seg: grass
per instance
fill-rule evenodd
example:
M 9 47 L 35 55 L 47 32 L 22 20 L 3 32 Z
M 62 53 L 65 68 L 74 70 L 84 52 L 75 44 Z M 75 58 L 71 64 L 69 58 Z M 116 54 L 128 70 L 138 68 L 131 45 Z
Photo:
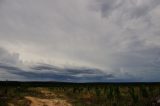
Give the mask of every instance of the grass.
M 61 98 L 66 100 L 71 104 L 74 106 L 152 106 L 152 104 L 156 97 L 160 96 L 160 84 L 147 84 L 143 83 L 133 84 L 117 84 L 97 83 L 76 84 L 70 83 L 43 83 L 39 82 L 29 83 L 23 83 L 23 82 L 14 84 L 16 83 L 14 82 L 8 83 L 2 82 L 4 83 L 0 83 L 0 106 L 8 106 L 8 103 L 12 104 L 12 106 L 30 106 L 30 101 L 24 98 L 27 96 L 31 96 L 41 98 L 55 99 L 51 95 L 47 96 L 40 92 L 41 89 L 46 89 L 50 92 L 56 95 L 57 98 Z

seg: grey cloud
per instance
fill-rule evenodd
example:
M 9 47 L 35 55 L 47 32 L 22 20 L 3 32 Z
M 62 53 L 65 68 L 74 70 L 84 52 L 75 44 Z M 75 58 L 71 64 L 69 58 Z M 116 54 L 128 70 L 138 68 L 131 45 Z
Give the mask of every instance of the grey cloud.
M 117 62 L 115 61 L 117 64 L 114 64 L 115 66 L 120 67 L 120 66 L 127 67 L 133 67 L 131 68 L 138 67 L 154 67 L 154 64 L 157 64 L 158 61 L 157 60 L 160 56 L 160 48 L 159 46 L 155 47 L 151 47 L 143 46 L 143 47 L 140 45 L 136 44 L 136 42 L 134 42 L 134 45 L 136 45 L 140 47 L 132 47 L 133 45 L 131 47 L 130 45 L 128 51 L 120 52 L 114 54 L 114 58 L 118 60 Z M 137 49 L 138 48 L 140 49 Z
M 154 80 L 159 81 L 158 73 L 159 75 L 160 39 L 160 26 L 159 21 L 160 17 L 159 13 L 160 7 L 159 9 L 160 0 L 75 0 L 62 1 L 58 0 L 19 0 L 12 1 L 6 0 L 2 0 L 0 6 L 0 45 L 5 49 L 0 49 L 0 62 L 10 67 L 3 67 L 3 69 L 10 70 L 9 68 L 13 68 L 12 70 L 20 70 L 18 71 L 13 71 L 12 74 L 22 75 L 29 79 L 37 75 L 39 80 L 41 76 L 51 78 L 52 74 L 59 76 L 66 74 L 65 78 L 78 77 L 85 80 L 91 76 L 92 76 L 92 80 L 100 78 L 100 76 L 111 73 L 117 79 L 126 80 L 137 80 L 141 81 L 146 80 Z M 33 67 L 24 67 L 28 61 Z M 78 67 L 88 67 L 86 68 L 72 68 L 77 66 Z M 68 68 L 63 68 L 55 66 L 70 67 Z M 35 66 L 38 62 L 43 64 Z M 13 67 L 17 67 L 20 69 L 14 69 Z M 103 76 L 101 78 L 105 80 Z M 51 73 L 51 75 L 47 74 Z
M 112 13 L 117 11 L 117 14 L 121 13 L 121 16 L 126 16 L 130 18 L 138 18 L 142 16 L 146 16 L 146 15 L 160 4 L 160 1 L 158 0 L 96 0 L 97 2 L 97 7 L 94 7 L 101 10 L 102 14 L 102 16 L 110 16 Z
M 12 64 L 15 65 L 20 62 L 19 59 L 19 54 L 15 53 L 10 53 L 6 50 L 5 49 L 0 47 L 0 63 Z
M 47 75 L 47 74 L 44 70 L 48 70 L 49 71 L 48 73 L 49 74 L 53 77 L 50 77 L 54 79 L 57 80 L 62 80 L 64 81 L 68 79 L 68 80 L 77 82 L 78 81 L 92 81 L 90 82 L 95 81 L 106 81 L 110 79 L 108 78 L 114 78 L 114 75 L 110 74 L 107 74 L 102 71 L 98 69 L 82 68 L 61 68 L 49 65 L 44 64 L 42 65 L 35 66 L 35 67 L 31 69 L 42 70 L 44 71 L 42 73 L 44 73 L 44 78 L 47 77 L 45 78 L 50 78 L 45 76 Z M 38 77 L 38 72 L 37 75 Z
M 47 70 L 54 71 L 52 70 L 59 72 L 60 73 L 64 73 L 73 75 L 80 74 L 92 74 L 90 75 L 94 74 L 98 74 L 96 75 L 101 74 L 106 74 L 104 72 L 98 69 L 83 67 L 77 68 L 79 67 L 75 68 L 71 68 L 73 67 L 67 68 L 68 67 L 62 68 L 51 65 L 45 64 L 41 64 L 33 67 L 31 67 L 31 69 L 38 70 Z
M 102 71 L 98 69 L 82 68 L 62 68 L 47 64 L 40 64 L 34 65 L 31 67 L 23 68 L 25 67 L 20 67 L 16 64 L 20 61 L 18 57 L 18 53 L 17 55 L 11 54 L 6 50 L 2 48 L 0 50 L 0 73 L 5 73 L 6 76 L 7 73 L 7 76 L 6 77 L 2 75 L 0 75 L 2 78 L 2 76 L 9 80 L 13 80 L 16 78 L 9 78 L 8 76 L 16 75 L 17 78 L 19 78 L 19 80 L 44 80 L 61 81 L 65 81 L 80 82 L 87 81 L 92 82 L 97 81 L 107 81 L 109 77 L 110 78 L 114 78 L 115 77 L 111 74 L 107 74 Z
M 50 81 L 63 81 L 80 82 L 94 82 L 94 81 L 98 82 L 98 81 L 102 82 L 109 81 L 110 78 L 114 78 L 115 77 L 111 74 L 108 74 L 100 72 L 100 70 L 94 69 L 75 69 L 61 69 L 60 71 L 60 68 L 49 65 L 45 66 L 47 65 L 35 66 L 34 68 L 28 69 L 31 71 L 27 71 L 23 69 L 17 67 L 5 65 L 6 64 L 0 64 L 0 69 L 2 69 L 10 74 L 14 74 L 19 76 L 23 76 L 23 79 L 20 80 L 28 80 L 33 81 L 37 80 Z M 43 70 L 44 71 L 39 71 L 39 70 Z M 50 71 L 45 71 L 45 70 L 49 70 Z M 82 76 L 79 76 L 80 75 Z
M 21 69 L 13 66 L 6 65 L 1 63 L 0 66 L 0 68 L 8 71 L 21 71 Z
M 101 11 L 102 15 L 102 16 L 107 17 L 111 15 L 113 11 L 117 9 L 119 6 L 120 8 L 123 3 L 122 1 L 120 2 L 117 0 L 94 0 L 97 2 L 93 2 L 91 6 L 91 8 L 98 11 L 99 9 Z

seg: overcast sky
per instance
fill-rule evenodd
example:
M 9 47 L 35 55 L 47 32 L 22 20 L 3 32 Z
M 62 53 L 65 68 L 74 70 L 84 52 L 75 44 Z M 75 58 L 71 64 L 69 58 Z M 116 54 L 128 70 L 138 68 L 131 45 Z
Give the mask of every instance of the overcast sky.
M 70 81 L 74 80 L 79 81 L 160 81 L 160 4 L 160 0 L 0 0 L 0 80 L 66 80 Z

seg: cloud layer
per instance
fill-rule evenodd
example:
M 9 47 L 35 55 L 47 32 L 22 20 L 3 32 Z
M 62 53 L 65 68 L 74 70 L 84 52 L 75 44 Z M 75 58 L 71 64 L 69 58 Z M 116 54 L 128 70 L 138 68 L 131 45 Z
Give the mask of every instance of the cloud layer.
M 18 65 L 19 61 L 17 58 L 13 58 L 16 56 L 11 54 L 10 54 L 5 50 L 1 48 L 0 51 L 1 54 L 7 54 L 7 57 L 4 56 L 0 58 L 1 63 L 0 64 L 0 74 L 1 80 L 10 80 L 15 81 L 13 80 L 30 81 L 51 81 L 76 82 L 101 82 L 108 81 L 114 78 L 114 75 L 105 73 L 102 71 L 98 69 L 84 68 L 62 68 L 47 64 L 38 64 L 26 67 L 22 66 L 24 65 L 22 63 L 21 66 Z M 9 64 L 8 64 L 8 61 L 13 63 Z
M 71 76 L 75 76 L 82 81 L 103 81 L 108 81 L 108 76 L 114 76 L 112 80 L 116 80 L 121 79 L 125 81 L 131 80 L 132 81 L 160 81 L 159 75 L 160 71 L 160 29 L 160 0 L 75 0 L 60 1 L 58 0 L 16 0 L 12 1 L 8 0 L 0 0 L 0 47 L 1 45 L 0 54 L 0 60 L 1 66 L 0 71 L 2 74 L 7 76 L 1 79 L 9 79 L 8 75 L 13 75 L 12 79 L 16 78 L 15 75 L 21 76 L 20 80 L 26 80 L 32 78 L 36 74 L 35 80 L 40 80 L 41 72 L 45 73 L 42 80 L 47 79 L 54 80 L 59 78 L 72 79 Z M 61 71 L 59 68 L 62 68 L 65 76 L 57 77 Z M 45 66 L 33 67 L 39 63 L 46 64 Z M 58 70 L 53 67 L 54 66 L 59 67 Z M 86 66 L 88 70 L 81 68 Z M 11 69 L 12 67 L 14 71 L 6 71 Z M 94 77 L 90 78 L 89 76 L 94 74 Z M 56 73 L 53 70 L 59 71 L 57 75 Z M 69 66 L 69 70 L 65 68 Z M 51 76 L 47 75 L 51 72 Z M 52 75 L 56 78 L 51 78 Z M 13 68 L 19 68 L 17 70 Z M 95 69 L 97 70 L 95 75 Z

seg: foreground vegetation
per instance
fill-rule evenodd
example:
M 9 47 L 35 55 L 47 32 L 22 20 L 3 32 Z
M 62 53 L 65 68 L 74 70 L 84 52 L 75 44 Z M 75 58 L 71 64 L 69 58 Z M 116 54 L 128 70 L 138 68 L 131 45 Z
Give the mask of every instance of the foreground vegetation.
M 115 84 L 95 83 L 82 84 L 64 83 L 45 83 L 37 82 L 31 83 L 5 82 L 1 82 L 0 85 L 0 106 L 30 106 L 32 101 L 26 98 L 28 97 L 44 99 L 52 100 L 56 99 L 60 100 L 64 100 L 71 106 L 160 106 L 156 103 L 160 98 L 160 84 L 147 84 L 143 83 L 125 84 Z M 42 106 L 50 106 L 46 104 L 45 104 Z M 57 104 L 57 106 L 61 106 L 59 105 Z

